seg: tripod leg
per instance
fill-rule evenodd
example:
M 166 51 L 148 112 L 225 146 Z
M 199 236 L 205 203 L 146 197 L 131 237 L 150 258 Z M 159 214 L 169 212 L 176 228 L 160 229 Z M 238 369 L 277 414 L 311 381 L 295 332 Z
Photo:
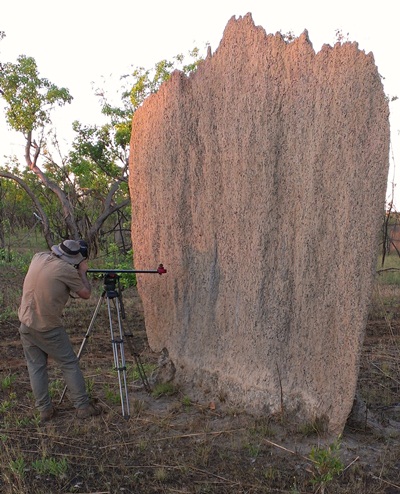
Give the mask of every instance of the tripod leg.
M 136 352 L 133 344 L 131 338 L 133 338 L 133 335 L 131 331 L 128 332 L 124 330 L 124 336 L 126 337 L 126 341 L 128 345 L 130 352 L 133 357 L 135 361 L 139 376 L 140 376 L 144 388 L 149 394 L 151 391 L 151 387 L 148 380 L 142 363 L 140 357 L 140 353 Z M 121 315 L 123 320 L 125 317 L 125 313 L 122 294 L 119 290 L 119 297 L 118 297 Z
M 91 333 L 98 313 L 102 302 L 104 298 L 104 294 L 102 294 L 98 301 L 98 302 L 89 325 L 77 355 L 78 360 L 79 360 L 84 349 L 87 343 L 89 337 Z M 62 394 L 59 401 L 59 404 L 61 404 L 65 396 L 67 390 L 67 386 L 65 386 Z
M 123 334 L 118 297 L 115 297 L 114 300 L 118 322 L 119 334 L 114 334 L 113 324 L 111 310 L 110 298 L 107 297 L 107 302 L 110 326 L 111 337 L 114 359 L 114 364 L 118 374 L 118 378 L 122 411 L 122 414 L 125 419 L 129 419 L 130 415 L 126 371 L 126 364 L 124 350 Z
M 132 342 L 130 338 L 133 338 L 133 335 L 130 331 L 129 333 L 125 332 L 126 341 L 128 345 L 129 350 L 135 361 L 139 376 L 142 382 L 144 388 L 149 394 L 151 391 L 151 387 L 147 378 L 143 365 L 141 361 L 140 354 L 136 351 Z

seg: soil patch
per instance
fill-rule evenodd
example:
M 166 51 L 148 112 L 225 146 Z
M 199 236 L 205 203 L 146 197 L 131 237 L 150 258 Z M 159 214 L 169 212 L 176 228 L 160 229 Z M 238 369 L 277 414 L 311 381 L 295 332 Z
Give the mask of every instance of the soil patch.
M 171 386 L 159 391 L 153 385 L 151 393 L 146 392 L 136 370 L 136 362 L 125 345 L 130 413 L 129 420 L 122 418 L 118 374 L 114 369 L 109 319 L 106 305 L 101 305 L 94 328 L 87 340 L 81 359 L 81 365 L 93 397 L 103 409 L 101 416 L 78 422 L 67 396 L 57 406 L 58 416 L 45 426 L 39 426 L 18 334 L 18 321 L 14 318 L 2 319 L 0 325 L 1 378 L 0 403 L 0 421 L 1 461 L 0 493 L 11 493 L 193 493 L 350 493 L 387 494 L 400 493 L 400 323 L 400 289 L 387 304 L 387 297 L 376 294 L 368 323 L 361 363 L 358 395 L 361 399 L 356 417 L 349 423 L 340 439 L 325 437 L 322 423 L 296 429 L 286 425 L 284 416 L 255 417 L 220 400 L 209 403 L 193 403 L 185 391 Z M 124 332 L 132 334 L 131 341 L 150 381 L 160 357 L 148 348 L 143 311 L 136 289 L 130 288 L 123 292 L 125 315 L 123 322 Z M 98 299 L 95 294 L 90 301 L 72 300 L 65 312 L 65 325 L 78 351 L 83 341 Z M 54 402 L 58 404 L 64 385 L 58 369 L 50 362 L 50 379 Z M 94 293 L 101 294 L 101 282 Z

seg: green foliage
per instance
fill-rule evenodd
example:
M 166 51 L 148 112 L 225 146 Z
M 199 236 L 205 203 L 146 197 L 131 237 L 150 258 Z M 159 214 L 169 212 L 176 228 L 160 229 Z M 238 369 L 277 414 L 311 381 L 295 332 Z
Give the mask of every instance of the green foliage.
M 11 472 L 15 475 L 20 478 L 23 478 L 26 470 L 27 470 L 27 466 L 24 457 L 20 457 L 14 460 L 10 460 L 9 465 Z
M 97 260 L 102 263 L 98 267 L 98 269 L 133 270 L 133 254 L 132 250 L 129 250 L 125 253 L 121 252 L 120 247 L 115 243 L 111 243 L 106 246 L 106 255 Z M 119 280 L 122 287 L 125 288 L 132 286 L 136 286 L 136 275 L 133 273 L 121 273 Z M 97 278 L 104 277 L 100 273 Z
M 58 379 L 55 379 L 49 383 L 49 393 L 50 397 L 54 400 L 56 397 L 60 397 L 62 391 L 64 387 L 64 385 L 62 381 Z
M 32 426 L 30 425 L 34 422 L 33 421 L 30 417 L 24 416 L 26 417 L 16 417 L 15 420 L 15 426 L 18 427 L 22 428 Z
M 175 387 L 173 383 L 167 382 L 169 383 L 159 383 L 155 385 L 152 392 L 152 396 L 157 398 L 163 396 L 171 396 L 177 393 L 178 391 L 176 387 Z
M 107 401 L 114 405 L 119 404 L 121 399 L 119 394 L 115 389 L 108 385 L 107 384 L 104 390 L 104 394 Z
M 128 379 L 131 380 L 136 381 L 140 381 L 141 379 L 141 375 L 138 369 L 137 365 L 128 366 L 130 365 L 127 366 L 128 375 Z M 149 376 L 156 369 L 156 365 L 154 364 L 148 363 L 144 363 L 143 365 L 142 363 L 143 370 L 146 376 Z
M 24 272 L 27 272 L 31 259 L 31 254 L 24 254 L 11 249 L 0 249 L 0 268 L 5 269 L 9 269 L 11 265 L 13 268 L 18 269 Z
M 189 63 L 184 55 L 177 55 L 172 61 L 162 60 L 149 70 L 139 68 L 121 77 L 120 101 L 115 105 L 104 90 L 96 90 L 106 123 L 102 125 L 85 125 L 77 121 L 73 125 L 75 137 L 68 155 L 54 159 L 52 153 L 59 150 L 56 135 L 49 129 L 51 112 L 57 105 L 62 106 L 72 101 L 72 97 L 66 88 L 59 87 L 40 75 L 34 58 L 23 55 L 19 56 L 16 63 L 3 63 L 0 75 L 0 94 L 6 102 L 6 119 L 12 128 L 24 134 L 31 154 L 25 156 L 27 169 L 20 167 L 18 162 L 14 160 L 0 170 L 7 173 L 6 190 L 0 194 L 0 215 L 13 219 L 12 225 L 34 226 L 31 204 L 34 196 L 40 205 L 43 224 L 46 234 L 46 240 L 49 244 L 52 238 L 65 238 L 70 235 L 79 235 L 89 241 L 92 247 L 97 247 L 100 235 L 104 238 L 106 230 L 114 232 L 121 219 L 119 215 L 115 221 L 115 211 L 124 216 L 126 227 L 130 227 L 130 213 L 128 182 L 128 169 L 132 118 L 136 110 L 149 95 L 157 91 L 176 68 L 188 73 L 196 69 L 201 60 L 199 49 L 195 48 L 188 53 Z M 30 198 L 27 194 L 27 187 L 31 191 Z M 35 139 L 34 132 L 40 137 Z
M 190 407 L 192 404 L 192 402 L 189 396 L 185 395 L 182 399 L 182 402 L 183 406 L 188 407 Z
M 133 83 L 130 89 L 123 92 L 123 98 L 129 98 L 133 110 L 132 115 L 136 109 L 140 107 L 146 98 L 150 95 L 158 91 L 162 83 L 168 80 L 174 70 L 180 70 L 187 74 L 195 71 L 203 59 L 200 55 L 200 50 L 195 47 L 188 54 L 190 62 L 186 63 L 186 58 L 183 54 L 179 54 L 173 57 L 173 61 L 162 60 L 155 64 L 154 68 L 146 70 L 142 67 L 135 69 L 132 74 L 123 76 L 124 78 L 133 79 Z
M 132 262 L 133 258 L 132 255 L 132 251 L 131 251 L 124 255 L 121 252 L 119 246 L 115 242 L 111 242 L 111 243 L 107 245 L 106 256 L 103 260 L 105 268 L 110 269 L 116 268 L 121 269 L 132 269 Z
M 7 103 L 6 112 L 6 119 L 10 126 L 15 130 L 20 132 L 27 133 L 44 126 L 50 122 L 50 110 L 56 105 L 61 106 L 72 101 L 72 97 L 66 88 L 60 88 L 50 82 L 45 78 L 39 77 L 39 72 L 34 58 L 20 55 L 15 64 L 9 62 L 2 65 L 2 69 L 0 73 L 0 87 L 3 97 Z
M 76 121 L 73 124 L 73 129 L 77 135 L 73 143 L 69 158 L 69 164 L 71 172 L 75 174 L 78 179 L 81 188 L 89 187 L 104 195 L 110 184 L 110 179 L 115 179 L 121 176 L 121 164 L 124 168 L 126 164 L 125 160 L 126 156 L 118 148 L 119 144 L 113 139 L 113 127 L 109 124 L 100 127 L 94 126 L 85 126 Z
M 88 393 L 89 398 L 93 399 L 94 393 L 95 382 L 93 379 L 87 378 L 85 380 L 87 393 Z
M 335 476 L 340 474 L 343 470 L 344 466 L 339 457 L 339 453 L 341 444 L 340 437 L 337 440 L 326 448 L 314 447 L 312 448 L 309 456 L 313 463 L 312 468 L 312 474 L 313 476 L 312 483 L 318 486 L 322 487 L 331 481 L 332 481 Z
M 12 401 L 10 400 L 2 400 L 0 404 L 0 413 L 5 413 L 13 408 L 14 405 Z
M 5 238 L 16 231 L 16 229 L 26 226 L 30 226 L 35 222 L 32 212 L 32 208 L 31 201 L 20 185 L 12 180 L 7 180 L 0 178 L 0 213 L 3 218 L 2 222 Z M 19 168 L 12 163 L 8 166 L 2 168 L 7 172 L 12 173 L 18 176 L 23 176 Z
M 254 460 L 258 457 L 260 450 L 260 444 L 248 443 L 246 446 L 246 448 L 251 458 Z
M 8 375 L 1 379 L 1 386 L 2 390 L 6 390 L 11 388 L 13 385 L 16 379 L 16 375 L 10 374 L 8 374 Z
M 49 457 L 43 457 L 43 458 L 32 462 L 32 469 L 40 475 L 52 475 L 56 477 L 64 477 L 68 469 L 68 461 L 64 458 L 58 460 L 52 457 L 48 458 Z
M 4 307 L 6 308 L 2 308 L 0 315 L 0 322 L 4 322 L 12 318 L 15 314 L 13 310 L 9 307 Z M 0 303 L 3 304 L 3 301 L 1 296 L 0 299 Z
M 93 194 L 104 195 L 110 184 L 110 179 L 127 180 L 127 168 L 132 119 L 135 111 L 149 95 L 157 92 L 162 83 L 169 79 L 172 71 L 179 68 L 187 73 L 196 69 L 201 60 L 199 50 L 196 48 L 189 52 L 190 62 L 185 64 L 185 56 L 177 55 L 173 61 L 161 60 L 151 69 L 146 70 L 142 67 L 134 69 L 132 73 L 121 76 L 123 82 L 120 92 L 120 102 L 116 105 L 111 102 L 105 89 L 97 89 L 96 93 L 100 100 L 103 115 L 107 117 L 108 123 L 101 126 L 83 125 L 77 121 L 72 125 L 76 135 L 69 157 L 69 164 L 71 171 L 78 179 L 81 188 L 90 188 Z M 124 195 L 128 195 L 127 183 L 122 189 Z

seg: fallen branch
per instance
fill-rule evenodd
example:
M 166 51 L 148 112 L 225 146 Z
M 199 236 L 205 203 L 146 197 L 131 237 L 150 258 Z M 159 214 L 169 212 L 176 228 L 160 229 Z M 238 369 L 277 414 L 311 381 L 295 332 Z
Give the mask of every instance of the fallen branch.
M 400 268 L 395 268 L 391 267 L 393 268 L 386 268 L 380 269 L 376 271 L 379 275 L 380 274 L 384 272 L 395 272 L 400 271 Z

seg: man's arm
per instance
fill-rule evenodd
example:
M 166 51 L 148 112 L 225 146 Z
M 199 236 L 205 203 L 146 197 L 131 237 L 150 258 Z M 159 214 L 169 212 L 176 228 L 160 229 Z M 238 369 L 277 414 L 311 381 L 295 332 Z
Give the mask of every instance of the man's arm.
M 83 260 L 79 265 L 78 268 L 78 272 L 82 281 L 83 287 L 82 289 L 77 292 L 76 292 L 78 296 L 84 299 L 89 299 L 91 294 L 91 286 L 87 277 L 87 275 L 88 265 L 87 260 Z

